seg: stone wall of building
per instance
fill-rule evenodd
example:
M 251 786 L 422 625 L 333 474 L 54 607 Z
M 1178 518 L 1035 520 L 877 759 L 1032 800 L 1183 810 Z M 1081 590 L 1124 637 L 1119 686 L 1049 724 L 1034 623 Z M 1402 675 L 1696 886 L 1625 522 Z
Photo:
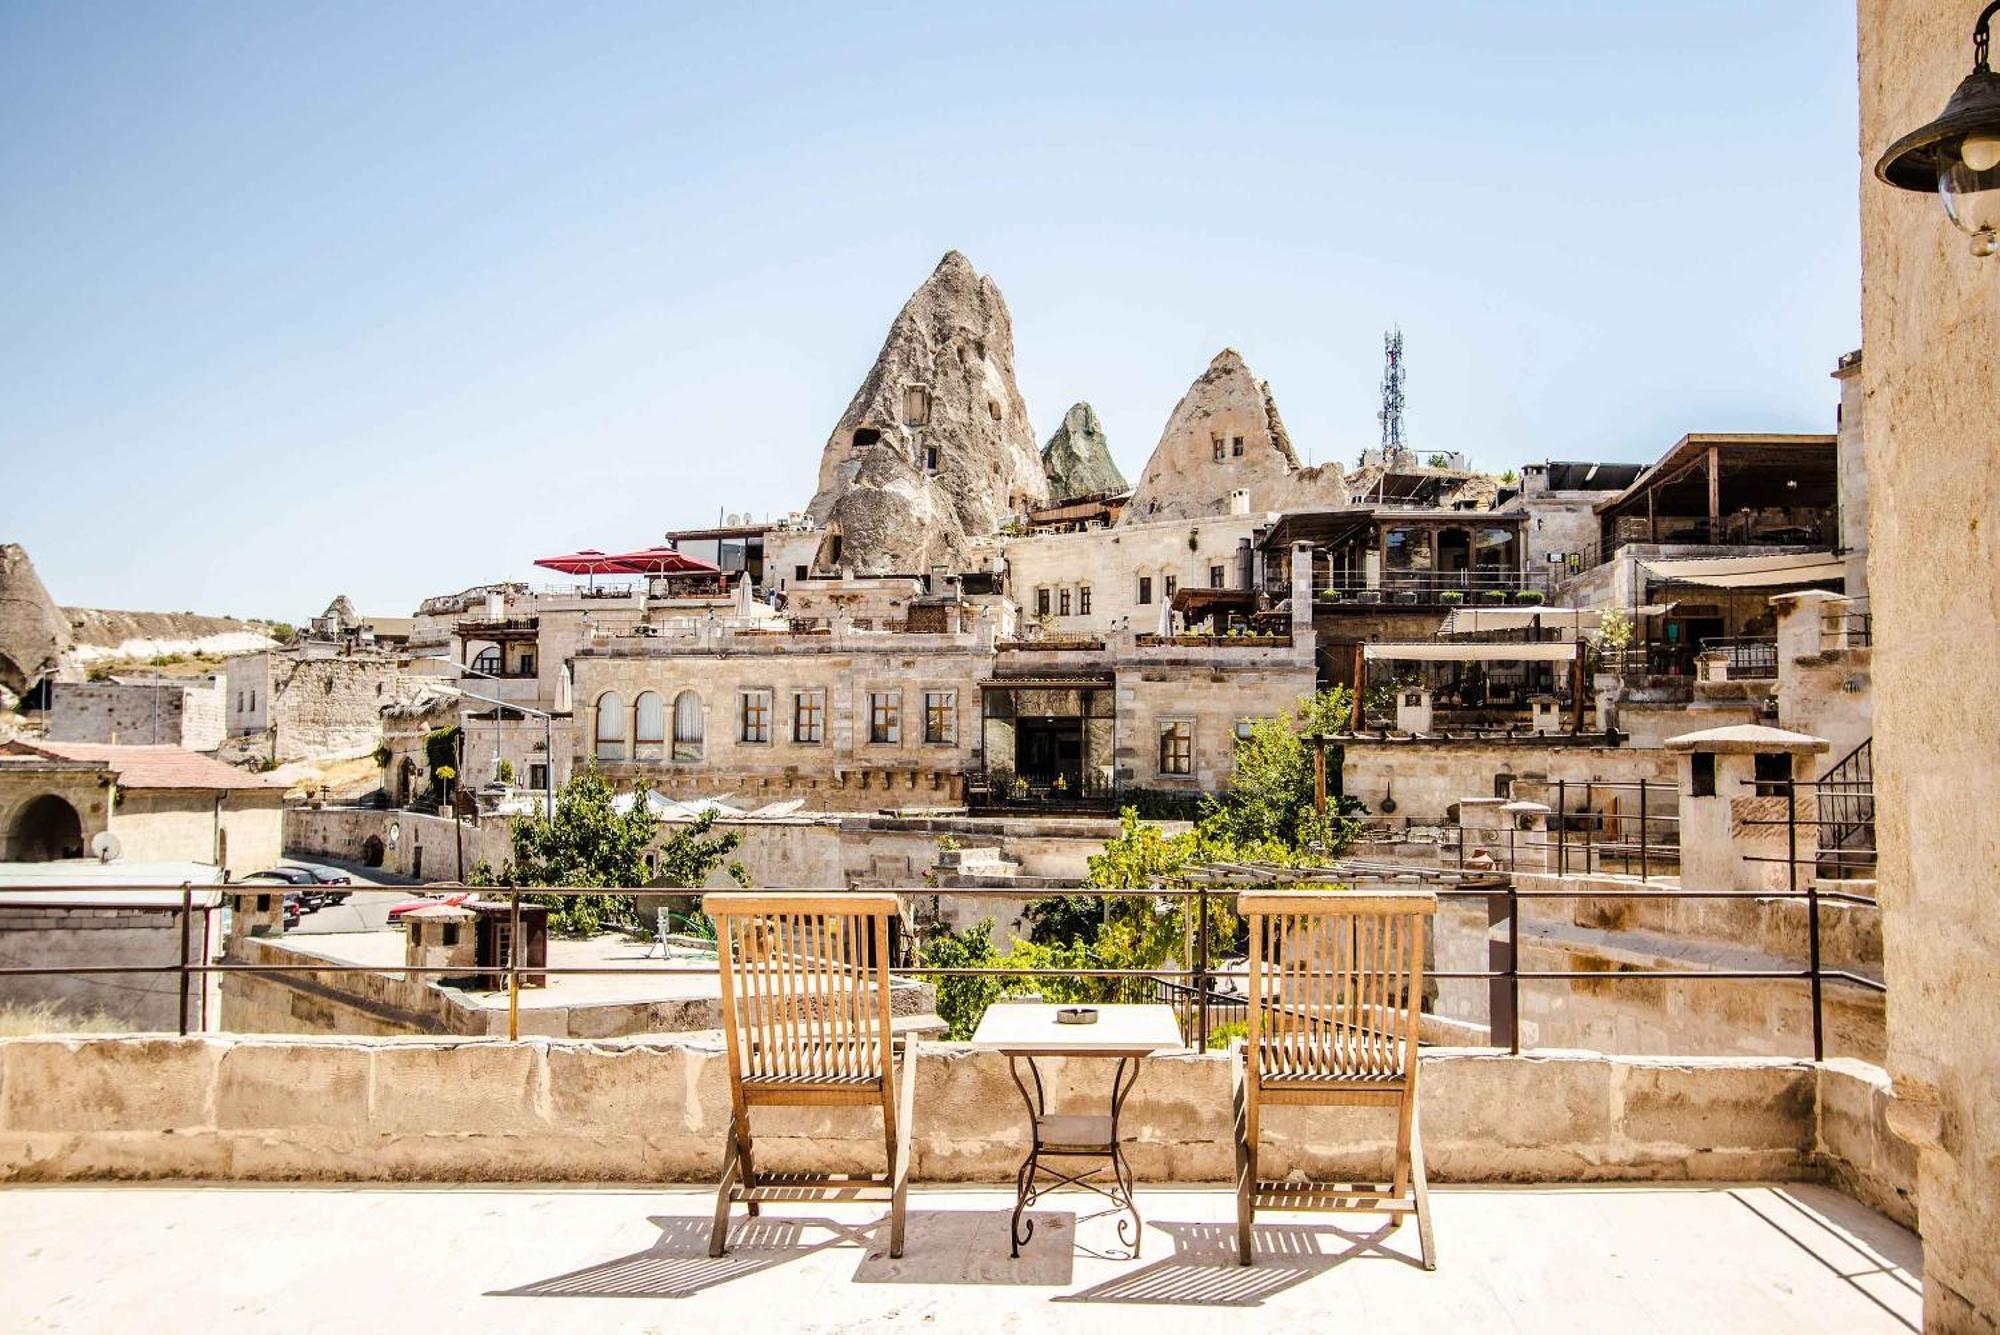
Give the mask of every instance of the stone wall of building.
M 2000 1325 L 2000 1269 L 1992 1261 L 2000 1231 L 2000 943 L 2000 897 L 1992 893 L 2000 846 L 2000 715 L 1983 703 L 2000 697 L 2000 399 L 2000 305 L 1993 301 L 2000 260 L 1974 257 L 1933 194 L 1892 190 L 1868 173 L 1887 144 L 1934 117 L 1971 65 L 1971 31 L 1981 0 L 1860 0 L 1863 381 L 1871 505 L 1869 587 L 1877 646 L 1874 762 L 1880 883 L 1891 1003 L 1888 1058 L 1899 1110 L 1890 1123 L 1919 1145 L 1927 1327 L 1938 1330 L 1989 1330 Z
M 1180 588 L 1208 588 L 1218 566 L 1224 587 L 1240 588 L 1241 543 L 1277 516 L 1259 513 L 1123 523 L 1113 528 L 1001 538 L 980 549 L 1005 558 L 1008 590 L 1030 620 L 1037 615 L 1043 590 L 1048 590 L 1049 629 L 1052 634 L 1103 634 L 1123 625 L 1148 634 L 1159 631 L 1169 598 L 1165 583 L 1170 576 Z M 1138 602 L 1141 576 L 1151 580 L 1147 603 Z
M 1313 694 L 1317 681 L 1309 647 L 1256 648 L 1248 643 L 1206 651 L 1201 664 L 1176 663 L 1168 647 L 1119 665 L 1116 693 L 1115 772 L 1119 782 L 1141 787 L 1211 793 L 1228 786 L 1240 727 L 1253 719 L 1277 716 Z M 1192 729 L 1191 773 L 1176 774 L 1163 767 L 1163 735 L 1170 726 L 1183 724 Z
M 823 647 L 809 640 L 698 647 L 684 640 L 652 650 L 581 655 L 575 662 L 578 750 L 619 781 L 644 778 L 668 796 L 731 793 L 746 807 L 801 795 L 816 809 L 868 809 L 899 805 L 949 805 L 961 799 L 960 774 L 978 758 L 980 744 L 979 680 L 990 673 L 991 657 L 969 636 L 865 635 L 830 636 Z M 703 718 L 698 752 L 676 760 L 675 718 L 682 693 L 692 692 Z M 640 740 L 640 696 L 657 695 L 664 715 L 664 735 L 654 742 Z M 820 742 L 797 741 L 800 693 L 810 693 L 821 707 Z M 758 692 L 769 707 L 763 725 L 767 741 L 746 740 L 745 697 Z M 870 709 L 878 697 L 895 705 L 895 741 L 874 740 Z M 945 696 L 942 740 L 926 740 L 927 696 Z M 624 739 L 607 740 L 614 725 Z
M 33 771 L 0 771 L 0 862 L 24 858 L 26 850 L 16 846 L 18 828 L 29 806 L 45 796 L 54 796 L 68 803 L 77 814 L 84 849 L 95 835 L 109 828 L 112 820 L 108 772 L 79 765 L 73 768 L 44 765 Z
M 57 682 L 52 685 L 47 734 L 50 741 L 137 745 L 156 744 L 180 746 L 189 750 L 208 751 L 221 746 L 225 738 L 224 687 L 220 675 L 193 680 Z
M 184 861 L 222 865 L 234 876 L 270 868 L 280 860 L 283 850 L 283 789 L 273 788 L 263 790 L 121 789 L 111 829 L 119 836 L 125 858 L 148 861 Z
M 18 1182 L 105 1179 L 524 1181 L 713 1181 L 728 1122 L 728 1085 L 720 1036 L 609 1040 L 269 1039 L 212 1037 L 0 1039 L 0 1179 Z M 1628 1059 L 1556 1051 L 1524 1056 L 1446 1049 L 1424 1054 L 1422 1131 L 1433 1181 L 1770 1181 L 1818 1176 L 1818 1073 L 1810 1063 L 1746 1059 Z M 916 1180 L 998 1182 L 1011 1179 L 1021 1156 L 1020 1106 L 1003 1057 L 948 1043 L 920 1046 L 913 1139 Z M 1220 1054 L 1162 1056 L 1147 1063 L 1124 1113 L 1133 1170 L 1145 1182 L 1226 1182 L 1233 1170 L 1229 1056 Z M 1277 1177 L 1294 1170 L 1358 1181 L 1380 1171 L 1393 1142 L 1394 1122 L 1383 1110 L 1268 1109 L 1263 1160 Z M 880 1159 L 880 1131 L 863 1110 L 772 1110 L 759 1129 L 760 1166 L 779 1171 Z M 1058 1061 L 1046 1064 L 1057 1100 L 1086 1097 L 1103 1073 Z
M 47 895 L 48 906 L 11 904 L 0 907 L 0 961 L 49 968 L 128 965 L 149 968 L 180 959 L 181 912 L 178 906 L 167 908 L 95 907 L 53 907 L 67 898 L 59 893 Z M 137 1032 L 172 1032 L 179 1026 L 180 977 L 174 972 L 0 976 L 0 1006 L 54 1003 L 69 1020 L 81 1021 L 102 1017 Z M 197 896 L 195 911 L 186 923 L 189 958 L 201 962 L 219 945 L 220 912 L 204 911 Z M 197 977 L 189 986 L 187 1025 L 199 1033 L 216 1008 L 203 1002 L 210 987 Z
M 1345 742 L 1341 791 L 1366 803 L 1370 811 L 1419 824 L 1443 824 L 1449 807 L 1465 798 L 1500 796 L 1502 787 L 1528 795 L 1529 787 L 1561 780 L 1580 789 L 1570 804 L 1574 808 L 1585 782 L 1636 783 L 1641 777 L 1661 784 L 1655 816 L 1673 813 L 1678 770 L 1674 756 L 1659 750 L 1538 744 L 1531 742 L 1372 740 L 1364 738 Z M 1393 813 L 1382 813 L 1382 798 L 1393 795 L 1396 807 Z M 1626 805 L 1636 809 L 1636 794 L 1620 794 Z M 1599 793 L 1599 808 L 1610 799 Z M 1533 800 L 1547 800 L 1536 791 Z
M 363 653 L 310 656 L 300 651 L 246 656 L 224 665 L 228 732 L 236 739 L 259 738 L 259 743 L 243 743 L 278 760 L 342 758 L 366 754 L 380 744 L 383 728 L 381 709 L 395 698 L 403 679 L 398 660 L 391 655 Z

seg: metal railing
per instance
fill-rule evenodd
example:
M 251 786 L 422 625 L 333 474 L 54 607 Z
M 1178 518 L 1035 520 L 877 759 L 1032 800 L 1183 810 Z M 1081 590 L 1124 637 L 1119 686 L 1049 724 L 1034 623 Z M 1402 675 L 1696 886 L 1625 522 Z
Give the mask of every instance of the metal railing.
M 1483 902 L 1487 908 L 1488 969 L 1425 971 L 1430 979 L 1487 981 L 1489 988 L 1489 1040 L 1518 1054 L 1522 1049 L 1520 996 L 1524 984 L 1587 981 L 1596 988 L 1667 980 L 1715 982 L 1796 981 L 1810 988 L 1814 1059 L 1825 1057 L 1824 1001 L 1826 984 L 1885 992 L 1882 981 L 1822 964 L 1819 908 L 1826 902 L 1873 905 L 1873 898 L 1821 887 L 1817 875 L 1799 881 L 1798 829 L 1819 823 L 1798 815 L 1798 790 L 1818 787 L 1810 781 L 1784 781 L 1784 818 L 1751 822 L 1786 827 L 1788 878 L 1784 891 L 1692 890 L 1650 884 L 1650 863 L 1668 851 L 1648 833 L 1674 818 L 1651 812 L 1643 800 L 1630 812 L 1570 810 L 1568 783 L 1556 785 L 1555 872 L 1563 876 L 1580 844 L 1583 868 L 1601 867 L 1605 849 L 1623 850 L 1636 860 L 1642 876 L 1637 886 L 1523 890 L 1501 869 L 1404 866 L 1353 861 L 1324 869 L 1257 869 L 1238 882 L 1225 879 L 1143 889 L 1077 891 L 1100 899 L 1193 900 L 1194 909 L 1181 962 L 1146 968 L 941 967 L 891 960 L 896 978 L 1096 979 L 1106 988 L 1133 988 L 1176 1007 L 1188 1045 L 1205 1051 L 1217 1024 L 1240 1021 L 1244 998 L 1218 988 L 1219 981 L 1248 980 L 1245 970 L 1218 967 L 1211 955 L 1209 930 L 1217 912 L 1232 909 L 1237 890 L 1276 884 L 1391 885 L 1422 879 L 1440 899 Z M 1808 961 L 1803 968 L 1531 969 L 1521 967 L 1522 906 L 1540 901 L 1661 901 L 1734 899 L 1802 901 L 1808 906 Z M 180 942 L 176 957 L 148 963 L 0 965 L 0 978 L 171 974 L 180 991 L 179 1033 L 189 1033 L 189 999 L 196 980 L 248 976 L 372 974 L 422 978 L 482 974 L 506 978 L 508 1038 L 519 1039 L 520 991 L 524 975 L 547 979 L 577 976 L 719 976 L 719 966 L 684 964 L 568 965 L 520 959 L 522 900 L 632 894 L 628 889 L 525 887 L 479 891 L 490 902 L 510 904 L 506 959 L 479 965 L 358 964 L 319 960 L 285 963 L 197 957 L 190 944 L 195 906 L 193 886 L 183 886 L 178 916 Z M 1016 902 L 1043 897 L 1019 890 L 952 889 L 954 900 L 1001 899 Z M 1634 788 L 1645 797 L 1658 785 L 1592 784 L 1583 785 L 1586 807 L 1601 793 Z M 78 886 L 11 887 L 9 893 L 48 893 L 53 906 Z M 912 887 L 900 892 L 914 899 L 938 893 Z M 1518 856 L 1520 831 L 1510 831 L 1510 856 Z M 433 884 L 426 890 L 465 892 L 468 887 Z M 1636 841 L 1619 833 L 1636 819 Z M 95 908 L 107 888 L 90 887 Z M 1600 816 L 1605 823 L 1569 819 Z
M 1824 771 L 1815 783 L 1820 838 L 1816 861 L 1821 870 L 1834 873 L 1875 867 L 1875 808 L 1872 775 L 1872 738 L 1866 739 Z
M 1705 517 L 1659 517 L 1654 526 L 1629 516 L 1622 518 L 1611 540 L 1588 543 L 1563 565 L 1565 576 L 1595 568 L 1614 559 L 1620 549 L 1630 546 L 1671 547 L 1705 546 L 1807 548 L 1829 545 L 1839 528 L 1834 518 L 1794 525 L 1749 526 L 1732 517 L 1711 522 Z
M 1823 642 L 1850 648 L 1872 647 L 1872 613 L 1869 609 L 1867 597 L 1849 599 L 1845 604 L 1823 606 L 1821 616 L 1821 629 Z
M 1338 576 L 1320 584 L 1316 578 L 1315 601 L 1323 605 L 1344 603 L 1431 606 L 1532 606 L 1547 602 L 1552 585 L 1551 575 L 1542 569 L 1445 571 L 1384 570 L 1373 583 L 1359 576 Z M 1289 596 L 1289 587 L 1269 586 L 1274 596 Z
M 1727 679 L 1768 679 L 1777 677 L 1777 650 L 1775 637 L 1740 637 L 1706 638 L 1701 642 L 1702 654 L 1720 653 L 1725 656 L 1725 672 Z
M 1099 771 L 1088 771 L 1079 767 L 1051 773 L 1025 774 L 999 766 L 967 770 L 965 777 L 966 800 L 969 807 L 1029 812 L 1064 813 L 1068 812 L 1115 813 L 1123 788 Z

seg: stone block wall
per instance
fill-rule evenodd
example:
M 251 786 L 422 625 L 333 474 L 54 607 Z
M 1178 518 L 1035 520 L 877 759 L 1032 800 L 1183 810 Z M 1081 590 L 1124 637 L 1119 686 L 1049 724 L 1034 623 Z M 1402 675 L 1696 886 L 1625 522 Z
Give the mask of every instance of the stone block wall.
M 132 682 L 57 682 L 52 687 L 48 723 L 48 740 L 62 742 L 174 745 L 203 752 L 220 747 L 226 734 L 221 678 L 194 681 Z
M 46 1181 L 115 1178 L 390 1181 L 706 1181 L 717 1172 L 728 1116 L 726 1060 L 719 1038 L 678 1037 L 600 1041 L 253 1039 L 214 1036 L 182 1040 L 138 1037 L 0 1039 L 0 1181 Z M 1522 1056 L 1438 1049 L 1423 1062 L 1423 1134 L 1434 1181 L 1784 1181 L 1816 1175 L 1818 1076 L 1809 1062 L 1622 1058 L 1555 1052 Z M 1003 1057 L 952 1044 L 920 1046 L 914 1136 L 918 1181 L 1009 1181 L 1022 1153 L 1022 1111 Z M 1233 1173 L 1229 1057 L 1188 1054 L 1149 1061 L 1125 1110 L 1133 1169 L 1146 1182 L 1223 1182 Z M 1268 1111 L 1264 1170 L 1362 1177 L 1382 1171 L 1395 1130 L 1387 1111 L 1275 1108 Z M 775 1169 L 881 1164 L 879 1130 L 858 1110 L 769 1110 L 758 1114 L 760 1164 Z M 1101 1063 L 1051 1063 L 1058 1098 L 1101 1097 Z

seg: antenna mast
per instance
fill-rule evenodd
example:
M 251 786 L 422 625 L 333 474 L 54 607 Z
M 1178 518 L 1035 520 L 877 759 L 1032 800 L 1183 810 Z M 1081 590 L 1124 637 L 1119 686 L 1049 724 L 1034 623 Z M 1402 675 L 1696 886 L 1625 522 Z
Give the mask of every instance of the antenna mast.
M 1385 465 L 1392 463 L 1397 455 L 1405 449 L 1403 415 L 1405 403 L 1403 349 L 1403 337 L 1398 326 L 1384 334 L 1385 365 L 1381 385 L 1382 408 L 1378 416 L 1381 428 L 1380 444 Z

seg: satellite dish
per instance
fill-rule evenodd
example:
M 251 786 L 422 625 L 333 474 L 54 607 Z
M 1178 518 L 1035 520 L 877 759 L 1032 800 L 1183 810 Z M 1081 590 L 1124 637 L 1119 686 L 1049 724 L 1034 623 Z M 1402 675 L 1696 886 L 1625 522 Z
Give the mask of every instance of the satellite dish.
M 726 515 L 725 522 L 725 526 L 730 527 L 734 527 L 739 526 L 745 522 L 743 515 L 732 512 Z
M 387 847 L 392 850 L 398 846 L 401 831 L 400 822 L 391 821 L 387 828 Z
M 110 863 L 122 857 L 122 844 L 118 837 L 107 829 L 94 835 L 90 843 L 90 852 L 102 863 Z

